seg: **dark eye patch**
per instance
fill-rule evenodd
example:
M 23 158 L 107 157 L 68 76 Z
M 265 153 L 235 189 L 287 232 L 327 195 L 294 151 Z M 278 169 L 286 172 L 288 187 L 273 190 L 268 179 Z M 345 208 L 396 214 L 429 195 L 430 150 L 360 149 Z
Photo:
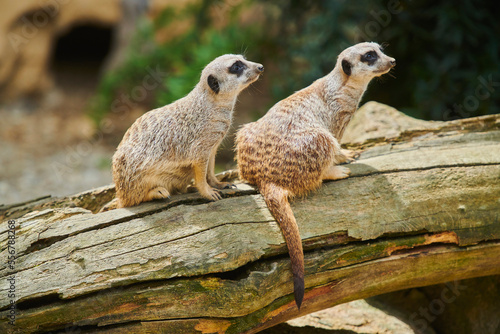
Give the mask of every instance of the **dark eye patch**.
M 229 69 L 229 72 L 233 74 L 235 74 L 239 77 L 247 67 L 244 63 L 240 61 L 235 61 L 237 62 L 233 63 Z
M 367 63 L 369 65 L 373 65 L 376 61 L 378 58 L 378 56 L 376 52 L 374 51 L 369 51 L 361 56 L 360 60 L 363 62 Z

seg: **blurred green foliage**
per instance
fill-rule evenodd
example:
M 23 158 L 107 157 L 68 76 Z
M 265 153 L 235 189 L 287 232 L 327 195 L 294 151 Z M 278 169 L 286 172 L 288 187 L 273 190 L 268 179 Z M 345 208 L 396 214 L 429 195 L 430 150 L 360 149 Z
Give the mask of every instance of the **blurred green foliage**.
M 498 18 L 499 4 L 493 1 L 483 0 L 434 1 L 428 0 L 398 1 L 389 0 L 359 1 L 329 1 L 280 0 L 272 2 L 280 8 L 280 38 L 274 39 L 281 51 L 280 72 L 289 74 L 288 81 L 274 86 L 274 93 L 280 98 L 287 96 L 290 92 L 304 87 L 330 71 L 335 64 L 336 56 L 346 47 L 362 41 L 372 41 L 389 44 L 385 52 L 397 59 L 397 66 L 393 72 L 396 79 L 386 77 L 379 79 L 383 83 L 372 83 L 363 101 L 374 100 L 388 104 L 413 116 L 425 119 L 446 120 L 500 112 L 500 24 Z
M 128 95 L 132 103 L 136 105 L 145 104 L 147 108 L 155 107 L 171 103 L 189 93 L 198 82 L 202 69 L 215 58 L 225 53 L 244 53 L 250 45 L 259 44 L 260 26 L 240 27 L 234 19 L 229 18 L 229 24 L 223 29 L 214 28 L 209 15 L 209 7 L 216 6 L 224 6 L 224 1 L 212 0 L 205 0 L 178 10 L 167 8 L 154 21 L 142 20 L 138 25 L 136 35 L 132 41 L 125 61 L 119 68 L 105 75 L 100 84 L 96 95 L 91 103 L 90 116 L 99 124 L 103 117 L 113 109 L 114 102 L 120 94 Z M 167 74 L 162 85 L 153 91 L 148 91 L 148 99 L 134 100 L 130 94 L 134 88 L 141 84 L 148 73 L 147 68 L 159 68 Z M 159 30 L 180 21 L 195 18 L 194 23 L 181 35 L 161 44 L 155 41 L 155 35 Z M 246 1 L 240 5 L 231 7 L 231 16 L 235 17 Z
M 371 85 L 363 100 L 374 100 L 391 105 L 413 116 L 425 119 L 445 120 L 500 112 L 500 25 L 497 17 L 499 5 L 495 1 L 483 0 L 433 1 L 429 0 L 397 1 L 393 0 L 353 1 L 307 0 L 241 1 L 234 5 L 234 1 L 204 0 L 185 8 L 180 12 L 167 8 L 154 22 L 141 22 L 126 61 L 120 69 L 105 76 L 92 106 L 94 120 L 100 120 L 109 109 L 118 92 L 127 92 L 143 80 L 145 67 L 159 64 L 169 74 L 161 88 L 154 92 L 149 107 L 167 104 L 187 94 L 197 82 L 202 68 L 215 57 L 225 53 L 242 53 L 248 49 L 252 54 L 248 58 L 256 59 L 267 67 L 274 63 L 279 71 L 273 75 L 271 91 L 275 102 L 308 85 L 332 70 L 338 54 L 347 47 L 361 41 L 372 41 L 389 44 L 385 53 L 396 58 L 398 65 L 392 73 L 396 79 L 386 75 Z M 194 17 L 194 24 L 181 36 L 162 44 L 156 43 L 154 37 L 156 31 L 177 20 Z M 231 6 L 229 22 L 224 29 L 215 29 L 209 13 L 212 6 Z M 251 5 L 263 6 L 262 17 L 257 18 L 259 24 L 242 27 L 237 16 Z

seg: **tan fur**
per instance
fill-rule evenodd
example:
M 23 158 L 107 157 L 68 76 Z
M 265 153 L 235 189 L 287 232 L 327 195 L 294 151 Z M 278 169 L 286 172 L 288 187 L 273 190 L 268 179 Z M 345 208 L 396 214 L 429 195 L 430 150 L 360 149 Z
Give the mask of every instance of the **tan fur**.
M 113 157 L 112 167 L 113 177 L 116 187 L 117 207 L 129 207 L 149 200 L 166 198 L 175 193 L 184 192 L 194 177 L 194 184 L 202 196 L 211 200 L 221 199 L 219 192 L 212 188 L 222 189 L 229 184 L 220 182 L 214 176 L 214 168 L 216 151 L 231 125 L 234 106 L 239 93 L 258 78 L 264 69 L 262 65 L 248 61 L 240 55 L 224 55 L 209 63 L 202 72 L 200 81 L 187 96 L 168 105 L 145 113 L 126 132 Z M 244 64 L 242 71 L 236 74 L 229 71 L 236 62 Z
M 339 56 L 335 68 L 329 74 L 273 106 L 266 115 L 256 122 L 245 125 L 239 131 L 236 137 L 238 166 L 240 178 L 258 187 L 270 210 L 282 229 L 290 254 L 294 279 L 295 300 L 299 309 L 304 295 L 304 262 L 300 235 L 288 199 L 305 194 L 319 187 L 324 179 L 334 180 L 348 177 L 349 172 L 348 168 L 337 165 L 353 158 L 351 153 L 341 149 L 339 143 L 345 129 L 371 79 L 388 72 L 395 64 L 395 60 L 385 55 L 377 43 L 360 43 L 343 51 Z M 373 50 L 379 58 L 372 64 L 368 64 L 361 56 Z M 342 65 L 344 60 L 345 69 Z

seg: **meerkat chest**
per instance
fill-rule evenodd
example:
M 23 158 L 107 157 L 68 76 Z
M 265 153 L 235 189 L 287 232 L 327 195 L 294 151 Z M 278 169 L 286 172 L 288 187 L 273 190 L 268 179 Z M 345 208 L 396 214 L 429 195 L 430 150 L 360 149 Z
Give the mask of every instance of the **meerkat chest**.
M 178 134 L 175 136 L 183 138 L 178 138 L 175 142 L 183 142 L 190 143 L 195 146 L 199 146 L 201 137 L 204 144 L 208 146 L 217 144 L 223 139 L 229 130 L 232 120 L 232 110 L 212 108 L 208 108 L 200 108 L 193 113 L 185 114 L 181 122 L 185 125 L 180 128 L 185 129 L 182 135 Z
M 208 116 L 205 123 L 205 128 L 209 131 L 220 132 L 225 134 L 229 129 L 231 125 L 233 116 L 233 109 L 222 108 L 220 109 L 215 109 L 212 113 L 208 113 Z

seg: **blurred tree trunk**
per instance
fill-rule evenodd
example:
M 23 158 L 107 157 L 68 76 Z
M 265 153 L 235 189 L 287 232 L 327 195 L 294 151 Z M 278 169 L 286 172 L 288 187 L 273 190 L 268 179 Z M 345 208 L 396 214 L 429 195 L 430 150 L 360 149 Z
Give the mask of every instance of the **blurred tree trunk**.
M 327 183 L 306 198 L 294 200 L 293 206 L 305 248 L 306 292 L 302 308 L 298 312 L 293 299 L 290 263 L 282 235 L 260 195 L 248 185 L 239 184 L 237 189 L 224 191 L 224 200 L 208 203 L 195 193 L 175 196 L 171 200 L 146 203 L 136 207 L 95 214 L 113 195 L 113 187 L 107 187 L 64 198 L 45 198 L 15 206 L 0 207 L 2 258 L 8 259 L 9 226 L 16 226 L 16 264 L 0 268 L 2 280 L 0 332 L 26 333 L 75 330 L 84 333 L 253 333 L 293 318 L 349 301 L 417 287 L 432 286 L 421 291 L 436 291 L 419 304 L 430 309 L 442 305 L 433 301 L 441 292 L 446 282 L 500 274 L 500 114 L 450 122 L 424 122 L 410 119 L 389 108 L 376 104 L 369 104 L 359 110 L 350 131 L 371 132 L 373 136 L 347 146 L 363 153 L 349 167 L 353 173 L 348 179 Z M 470 321 L 489 321 L 484 333 L 491 333 L 497 320 L 489 318 L 498 305 L 487 294 L 497 294 L 497 289 L 474 293 L 479 286 L 470 283 L 468 302 L 481 307 L 469 316 Z M 15 278 L 16 317 L 14 327 L 8 324 L 10 299 L 8 278 Z M 465 302 L 446 293 L 446 310 L 458 309 L 452 316 L 462 316 L 458 307 Z M 431 324 L 440 333 L 460 333 L 456 327 L 439 328 Z M 221 178 L 234 178 L 234 173 L 228 172 Z
M 124 61 L 131 41 L 136 33 L 140 20 L 144 18 L 149 6 L 149 0 L 122 0 L 121 2 L 123 14 L 122 19 L 115 29 L 113 39 L 113 44 L 110 53 L 103 66 L 103 73 L 118 68 Z

